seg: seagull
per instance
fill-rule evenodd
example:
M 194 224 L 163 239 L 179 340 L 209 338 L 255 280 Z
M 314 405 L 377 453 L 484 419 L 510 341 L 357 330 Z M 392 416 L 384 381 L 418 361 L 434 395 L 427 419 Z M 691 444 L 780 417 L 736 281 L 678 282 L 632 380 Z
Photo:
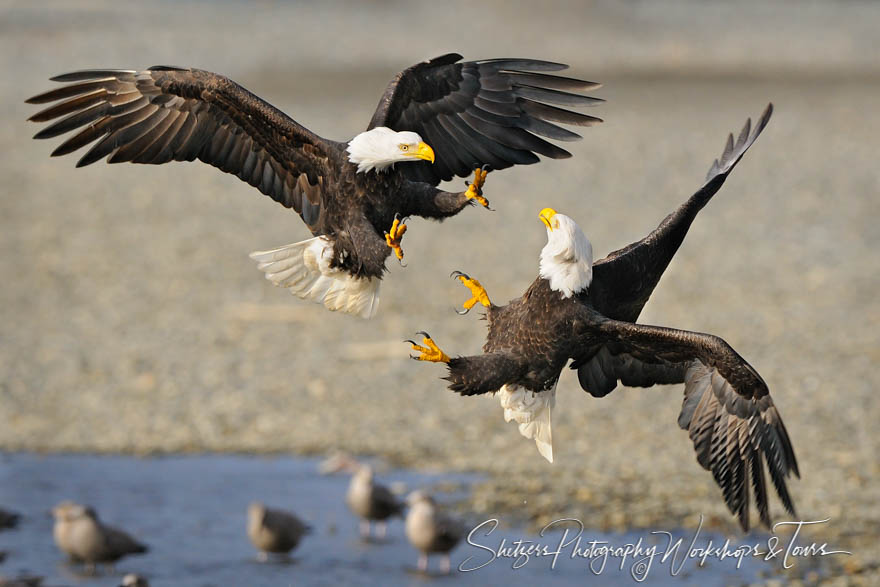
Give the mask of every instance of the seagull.
M 248 508 L 248 514 L 247 533 L 252 543 L 260 552 L 260 560 L 268 560 L 268 553 L 286 554 L 296 547 L 303 536 L 311 531 L 310 527 L 292 513 L 276 509 L 269 508 L 259 502 L 252 502 Z
M 414 491 L 408 499 L 409 510 L 406 517 L 405 526 L 406 535 L 412 545 L 420 551 L 418 565 L 419 571 L 426 572 L 428 567 L 428 554 L 439 553 L 443 554 L 442 565 L 443 572 L 449 574 L 451 566 L 449 552 L 455 548 L 466 532 L 465 526 L 458 520 L 439 510 L 433 497 L 422 491 Z
M 360 465 L 352 477 L 347 494 L 346 501 L 351 511 L 361 518 L 361 536 L 368 539 L 371 532 L 371 521 L 377 521 L 377 538 L 384 538 L 386 531 L 386 520 L 393 516 L 402 516 L 405 504 L 401 501 L 386 487 L 375 482 L 372 468 L 368 465 Z
M 56 545 L 75 562 L 82 562 L 94 570 L 95 563 L 112 563 L 127 555 L 146 553 L 148 548 L 123 531 L 103 524 L 93 508 L 65 500 L 52 509 L 55 520 L 53 532 Z

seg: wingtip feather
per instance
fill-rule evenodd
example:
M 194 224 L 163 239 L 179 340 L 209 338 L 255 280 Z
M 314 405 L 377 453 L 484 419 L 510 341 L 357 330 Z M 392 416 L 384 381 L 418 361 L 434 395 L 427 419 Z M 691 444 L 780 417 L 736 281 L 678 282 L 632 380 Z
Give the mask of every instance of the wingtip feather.
M 80 70 L 57 75 L 48 79 L 54 82 L 71 82 L 87 80 L 97 81 L 98 80 L 112 80 L 116 79 L 121 75 L 132 75 L 138 72 L 134 70 L 112 69 L 92 69 L 88 70 Z

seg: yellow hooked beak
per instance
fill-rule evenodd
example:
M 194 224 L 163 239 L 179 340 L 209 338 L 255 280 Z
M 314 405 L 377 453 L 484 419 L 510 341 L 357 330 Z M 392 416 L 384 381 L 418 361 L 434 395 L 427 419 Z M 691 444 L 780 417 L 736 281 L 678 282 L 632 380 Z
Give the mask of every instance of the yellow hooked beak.
M 545 224 L 548 229 L 552 231 L 554 227 L 553 219 L 557 212 L 551 208 L 544 208 L 539 215 L 540 220 Z
M 435 155 L 433 149 L 429 145 L 424 142 L 420 142 L 417 147 L 416 152 L 412 155 L 416 158 L 429 161 L 433 164 L 435 160 Z

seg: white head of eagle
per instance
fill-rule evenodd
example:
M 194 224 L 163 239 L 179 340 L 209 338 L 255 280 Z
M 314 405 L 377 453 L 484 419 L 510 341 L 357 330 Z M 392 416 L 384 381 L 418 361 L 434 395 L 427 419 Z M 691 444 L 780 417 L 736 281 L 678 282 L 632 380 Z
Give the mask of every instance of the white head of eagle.
M 538 216 L 547 228 L 548 242 L 542 250 L 540 257 L 540 277 L 549 281 L 550 288 L 561 293 L 566 298 L 589 287 L 592 280 L 592 264 L 593 260 L 591 244 L 581 229 L 570 217 L 560 214 L 550 208 L 544 208 Z
M 382 172 L 395 163 L 406 161 L 428 160 L 433 163 L 435 159 L 433 149 L 423 141 L 417 133 L 408 131 L 398 132 L 386 127 L 377 127 L 356 135 L 348 144 L 349 161 L 358 165 L 358 172 L 367 172 L 374 169 L 378 172 Z

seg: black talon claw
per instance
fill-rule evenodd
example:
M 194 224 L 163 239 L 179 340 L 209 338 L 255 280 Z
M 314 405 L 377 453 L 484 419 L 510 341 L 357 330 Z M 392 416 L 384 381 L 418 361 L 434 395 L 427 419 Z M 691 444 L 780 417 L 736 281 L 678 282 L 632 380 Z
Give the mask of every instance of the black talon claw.
M 429 338 L 430 339 L 431 337 L 427 332 L 423 331 L 419 331 L 415 334 L 421 335 L 425 338 Z
M 470 279 L 470 276 L 460 271 L 456 270 L 450 274 L 450 278 L 454 278 L 463 277 L 466 279 Z
M 408 343 L 414 345 L 418 344 L 411 340 L 407 339 L 406 339 L 407 340 L 403 340 L 403 342 Z
M 481 166 L 481 170 L 486 172 L 491 171 L 491 165 L 489 164 L 485 164 Z
M 459 315 L 463 315 L 467 314 L 470 310 L 471 309 L 464 309 L 461 311 L 454 309 L 455 312 Z

